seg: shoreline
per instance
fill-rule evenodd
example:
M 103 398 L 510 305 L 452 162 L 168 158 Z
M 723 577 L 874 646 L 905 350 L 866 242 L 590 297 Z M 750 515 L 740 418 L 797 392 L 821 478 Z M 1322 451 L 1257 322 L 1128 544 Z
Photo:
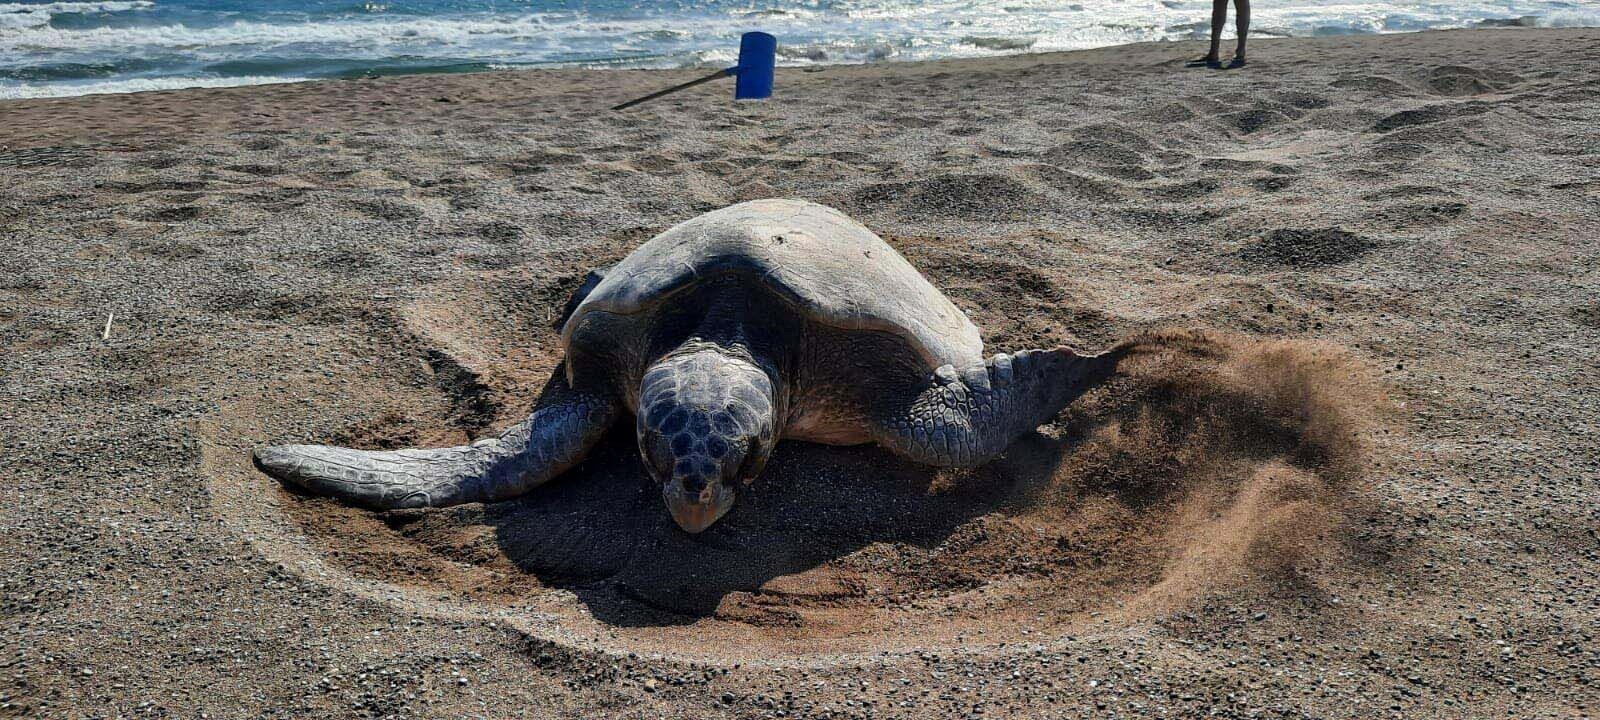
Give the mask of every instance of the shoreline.
M 376 12 L 367 17 L 312 13 L 299 24 L 281 22 L 281 13 L 211 13 L 201 9 L 140 3 L 21 5 L 0 18 L 12 21 L 0 36 L 1 98 L 77 95 L 109 91 L 175 89 L 184 81 L 199 87 L 257 84 L 273 77 L 284 81 L 508 69 L 707 69 L 733 60 L 724 48 L 728 32 L 705 16 L 659 17 L 663 29 L 651 31 L 649 19 L 633 18 L 615 26 L 580 13 L 549 26 L 528 16 L 491 12 L 486 17 Z M 1046 53 L 1141 42 L 1204 40 L 1209 8 L 1172 2 L 1135 10 L 1129 15 L 1070 6 L 1066 16 L 1001 13 L 1006 21 L 971 15 L 972 8 L 955 8 L 947 23 L 932 23 L 911 12 L 900 24 L 882 17 L 869 20 L 811 12 L 779 13 L 771 30 L 788 40 L 780 48 L 781 63 L 793 67 L 991 57 L 1020 53 Z M 1256 39 L 1398 34 L 1435 30 L 1595 26 L 1600 16 L 1538 0 L 1518 17 L 1484 17 L 1485 7 L 1461 16 L 1402 4 L 1383 10 L 1304 12 L 1304 8 L 1262 9 L 1254 24 Z M 332 43 L 311 54 L 276 48 L 297 33 Z M 587 31 L 611 32 L 624 49 L 609 56 Z M 217 51 L 203 50 L 188 62 L 172 55 L 216 43 Z M 577 33 L 584 45 L 562 49 L 563 33 Z M 53 29 L 48 18 L 60 12 L 74 17 Z M 385 48 L 376 58 L 361 37 Z
M 516 90 L 518 97 L 539 97 L 557 93 L 570 96 L 581 89 L 595 99 L 596 110 L 702 74 L 702 69 L 619 69 L 543 68 L 454 73 L 401 74 L 369 78 L 314 79 L 233 86 L 170 89 L 139 92 L 0 100 L 0 107 L 18 120 L 0 129 L 0 146 L 17 149 L 48 142 L 88 144 L 137 135 L 144 130 L 99 137 L 48 121 L 48 114 L 65 109 L 85 118 L 151 111 L 170 100 L 213 98 L 223 102 L 207 117 L 187 115 L 188 128 L 159 128 L 141 118 L 130 118 L 128 123 L 162 135 L 179 136 L 249 127 L 257 119 L 266 119 L 269 127 L 282 127 L 289 117 L 272 106 L 294 99 L 398 92 L 413 104 L 431 89 L 490 97 L 493 85 L 502 82 Z M 1136 61 L 1143 65 L 1128 69 L 1142 72 L 1205 53 L 1204 40 L 1134 43 L 1078 50 L 971 58 L 955 58 L 778 68 L 777 94 L 772 102 L 783 102 L 786 83 L 809 77 L 893 77 L 952 71 L 982 71 L 1006 68 L 1015 69 L 1078 62 L 1095 65 Z M 1446 38 L 1481 35 L 1472 45 L 1595 32 L 1592 28 L 1477 28 L 1311 38 L 1264 38 L 1252 42 L 1253 67 L 1246 72 L 1270 72 L 1274 48 L 1325 48 L 1329 50 L 1380 47 L 1396 38 Z M 320 114 L 339 125 L 361 122 L 350 113 L 329 111 Z M 380 117 L 394 114 L 381 108 L 403 104 L 380 99 L 368 116 Z M 94 123 L 81 130 L 116 130 L 115 125 Z M 715 99 L 715 91 L 701 89 L 699 97 Z M 667 104 L 680 103 L 692 94 L 667 100 Z
M 48 94 L 55 85 L 26 85 L 31 94 L 0 98 L 0 103 L 14 100 L 55 99 L 105 94 L 122 94 L 205 88 L 244 87 L 259 85 L 348 80 L 367 80 L 383 77 L 396 77 L 552 70 L 606 71 L 615 70 L 670 70 L 693 71 L 714 69 L 725 63 L 709 63 L 675 68 L 629 67 L 622 58 L 614 62 L 575 61 L 569 62 L 499 62 L 440 58 L 437 62 L 424 60 L 397 65 L 380 65 L 376 71 L 347 69 L 334 74 L 315 74 L 303 76 L 195 76 L 134 77 L 85 81 L 84 86 L 135 86 L 127 90 L 97 90 L 60 95 Z M 794 70 L 889 63 L 921 63 L 954 60 L 985 60 L 1006 57 L 1059 54 L 1131 45 L 1203 42 L 1195 38 L 1120 43 L 1092 48 L 1036 51 L 1020 48 L 1018 52 L 981 55 L 955 55 L 939 58 L 855 60 L 798 63 L 778 66 Z M 1580 29 L 1586 26 L 1541 25 L 1530 22 L 1533 16 L 1495 21 L 1483 21 L 1475 27 L 1441 28 L 1341 35 L 1355 37 L 1377 37 L 1432 32 L 1538 29 Z M 1310 39 L 1323 36 L 1276 35 L 1259 31 L 1252 39 L 1259 41 Z M 174 85 L 183 82 L 195 83 L 185 88 Z M 339 61 L 340 64 L 360 65 L 353 61 Z M 1229 32 L 1224 37 L 1231 42 L 1235 36 Z

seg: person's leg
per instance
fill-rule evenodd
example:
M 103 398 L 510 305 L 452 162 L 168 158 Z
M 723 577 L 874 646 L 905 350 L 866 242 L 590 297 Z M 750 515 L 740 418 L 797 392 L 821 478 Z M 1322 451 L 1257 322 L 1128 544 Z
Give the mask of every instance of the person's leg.
M 1250 5 L 1249 0 L 1234 0 L 1236 15 L 1237 47 L 1233 64 L 1237 66 L 1245 64 L 1246 54 L 1246 41 L 1250 19 Z
M 1225 25 L 1228 0 L 1213 0 L 1213 11 L 1211 21 L 1211 38 L 1210 51 L 1205 58 L 1206 62 L 1216 63 L 1220 62 L 1220 48 L 1221 36 Z

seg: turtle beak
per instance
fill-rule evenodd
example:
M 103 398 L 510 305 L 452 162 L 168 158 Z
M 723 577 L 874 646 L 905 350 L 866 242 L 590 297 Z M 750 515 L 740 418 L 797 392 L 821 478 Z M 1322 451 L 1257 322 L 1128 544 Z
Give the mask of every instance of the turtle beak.
M 679 482 L 670 481 L 663 486 L 663 496 L 669 512 L 679 527 L 689 534 L 697 534 L 708 528 L 724 515 L 734 504 L 735 491 L 721 483 L 708 483 L 697 493 L 690 494 Z

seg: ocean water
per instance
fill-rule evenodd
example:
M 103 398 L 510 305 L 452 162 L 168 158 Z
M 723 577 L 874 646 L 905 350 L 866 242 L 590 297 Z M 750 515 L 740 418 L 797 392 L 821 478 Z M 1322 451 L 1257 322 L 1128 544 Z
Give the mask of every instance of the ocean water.
M 279 82 L 316 78 L 423 72 L 460 72 L 516 66 L 648 67 L 731 65 L 741 32 L 764 29 L 780 38 L 780 65 L 856 63 L 1076 49 L 1133 42 L 1206 37 L 1210 0 L 710 0 L 649 2 L 641 0 L 523 0 L 106 0 L 97 2 L 0 2 L 0 99 Z M 1253 8 L 1252 35 L 1287 36 L 1398 32 L 1505 24 L 1572 26 L 1600 26 L 1600 3 L 1593 0 L 1257 0 Z

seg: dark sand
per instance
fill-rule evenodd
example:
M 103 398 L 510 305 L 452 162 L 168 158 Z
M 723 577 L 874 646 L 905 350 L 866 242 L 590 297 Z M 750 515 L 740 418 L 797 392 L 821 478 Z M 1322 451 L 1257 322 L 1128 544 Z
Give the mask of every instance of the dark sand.
M 1156 44 L 999 59 L 780 71 L 778 101 L 736 105 L 708 87 L 617 115 L 601 109 L 694 73 L 520 71 L 0 103 L 0 638 L 0 716 L 845 718 L 1006 717 L 1590 717 L 1600 712 L 1600 463 L 1594 449 L 1600 401 L 1600 30 L 1503 30 L 1259 42 L 1244 71 L 1186 70 L 1200 44 Z M 714 530 L 691 541 L 672 528 L 624 430 L 574 471 L 517 502 L 380 515 L 290 493 L 248 467 L 252 445 L 303 440 L 375 447 L 458 444 L 518 420 L 560 355 L 550 323 L 587 268 L 611 262 L 666 226 L 733 201 L 793 196 L 837 206 L 878 231 L 974 317 L 992 351 L 1065 343 L 1091 349 L 1154 332 L 1121 375 L 983 469 L 930 471 L 871 448 L 783 445 L 752 493 Z

